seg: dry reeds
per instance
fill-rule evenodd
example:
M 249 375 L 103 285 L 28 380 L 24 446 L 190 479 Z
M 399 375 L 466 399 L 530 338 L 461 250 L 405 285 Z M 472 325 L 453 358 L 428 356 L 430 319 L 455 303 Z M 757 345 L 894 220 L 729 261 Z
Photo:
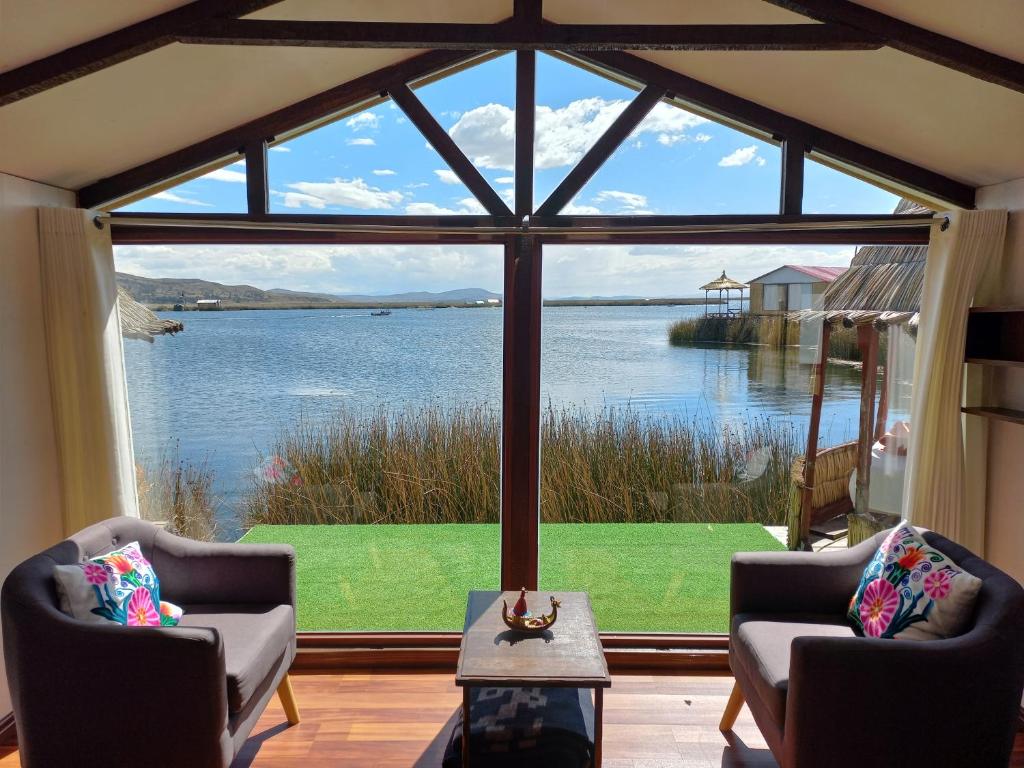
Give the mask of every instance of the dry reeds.
M 781 523 L 786 517 L 790 464 L 799 449 L 794 429 L 756 418 L 736 429 L 724 429 L 707 422 L 664 416 L 646 416 L 628 408 L 592 411 L 548 407 L 542 418 L 541 519 L 546 522 L 742 522 Z M 499 465 L 500 419 L 496 410 L 479 406 L 359 413 L 343 412 L 324 425 L 301 424 L 284 434 L 246 499 L 246 524 L 341 523 L 408 523 L 497 522 L 499 518 Z
M 178 460 L 176 449 L 173 456 L 163 455 L 153 466 L 146 467 L 136 464 L 136 478 L 141 518 L 149 521 L 166 522 L 168 531 L 180 536 L 203 541 L 214 541 L 217 536 L 214 497 L 212 491 L 214 472 L 204 463 L 194 464 L 186 460 Z

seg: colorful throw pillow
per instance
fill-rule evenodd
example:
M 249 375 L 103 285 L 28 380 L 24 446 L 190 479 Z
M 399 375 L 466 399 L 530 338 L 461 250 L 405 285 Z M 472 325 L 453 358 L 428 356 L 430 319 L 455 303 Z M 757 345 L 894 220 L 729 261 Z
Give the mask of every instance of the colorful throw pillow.
M 154 570 L 142 554 L 137 541 L 115 551 L 83 563 L 56 566 L 54 574 L 62 610 L 77 619 L 85 621 L 104 622 L 108 621 L 129 626 L 177 626 L 183 612 L 181 608 L 160 599 L 160 585 Z
M 981 580 L 962 570 L 948 557 L 928 544 L 910 524 L 904 522 L 888 535 L 867 566 L 849 607 L 848 617 L 855 627 L 868 637 L 928 640 L 954 636 L 962 631 L 970 618 L 974 601 L 981 587 Z

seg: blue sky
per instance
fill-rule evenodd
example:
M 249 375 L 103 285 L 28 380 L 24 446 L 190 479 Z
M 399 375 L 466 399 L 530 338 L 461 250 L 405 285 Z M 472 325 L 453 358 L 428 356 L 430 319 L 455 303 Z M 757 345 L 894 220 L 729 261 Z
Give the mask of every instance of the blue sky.
M 481 206 L 396 107 L 390 101 L 277 146 L 268 154 L 272 213 L 434 214 L 483 212 Z M 773 145 L 666 104 L 660 103 L 564 211 L 585 214 L 672 214 L 775 213 L 778 205 L 780 150 Z M 384 293 L 411 290 L 440 290 L 470 286 L 501 290 L 500 253 L 493 247 L 254 247 L 118 247 L 118 269 L 148 276 L 189 277 L 300 290 Z M 603 246 L 550 249 L 545 268 L 545 295 L 685 295 L 723 270 L 744 281 L 783 263 L 846 264 L 852 248 L 724 248 Z M 418 96 L 497 191 L 510 202 L 513 195 L 514 56 L 504 55 L 416 90 Z M 538 58 L 535 201 L 542 201 L 634 96 L 631 90 L 542 53 Z M 135 211 L 194 213 L 245 211 L 244 163 L 237 163 L 124 208 Z M 896 196 L 809 161 L 806 166 L 804 210 L 809 213 L 891 213 Z

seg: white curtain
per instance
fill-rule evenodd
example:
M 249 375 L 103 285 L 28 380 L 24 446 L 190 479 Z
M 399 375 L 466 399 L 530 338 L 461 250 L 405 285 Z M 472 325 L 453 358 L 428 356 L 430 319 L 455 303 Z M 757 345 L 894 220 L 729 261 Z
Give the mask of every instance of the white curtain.
M 988 210 L 984 211 L 955 211 L 947 214 L 951 225 L 943 232 L 936 223 L 932 229 L 925 271 L 914 371 L 914 392 L 911 410 L 911 431 L 903 505 L 904 517 L 916 525 L 934 530 L 977 551 L 983 543 L 971 540 L 978 527 L 965 520 L 965 476 L 960 406 L 963 381 L 963 356 L 968 310 L 979 281 L 988 263 L 1002 251 L 1007 219 L 1006 211 Z
M 67 536 L 97 521 L 118 515 L 139 516 L 113 258 L 109 227 L 97 228 L 89 211 L 63 208 L 40 208 L 38 213 L 43 311 L 51 387 L 51 397 L 61 469 L 64 527 Z

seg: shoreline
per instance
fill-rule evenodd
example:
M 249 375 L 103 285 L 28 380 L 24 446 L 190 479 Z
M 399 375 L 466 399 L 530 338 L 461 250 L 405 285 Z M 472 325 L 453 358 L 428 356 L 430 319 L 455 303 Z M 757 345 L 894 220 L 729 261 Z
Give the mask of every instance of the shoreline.
M 338 302 L 304 303 L 267 302 L 255 304 L 236 303 L 224 304 L 218 310 L 199 310 L 193 306 L 186 307 L 182 312 L 201 312 L 264 310 L 328 310 L 351 309 L 355 310 L 408 309 L 493 309 L 502 307 L 504 302 L 494 303 L 405 302 L 366 303 Z M 596 307 L 619 306 L 684 306 L 701 305 L 706 302 L 702 298 L 595 299 L 550 299 L 542 301 L 544 307 Z M 152 311 L 163 312 L 175 311 L 172 304 L 153 303 L 144 305 Z

